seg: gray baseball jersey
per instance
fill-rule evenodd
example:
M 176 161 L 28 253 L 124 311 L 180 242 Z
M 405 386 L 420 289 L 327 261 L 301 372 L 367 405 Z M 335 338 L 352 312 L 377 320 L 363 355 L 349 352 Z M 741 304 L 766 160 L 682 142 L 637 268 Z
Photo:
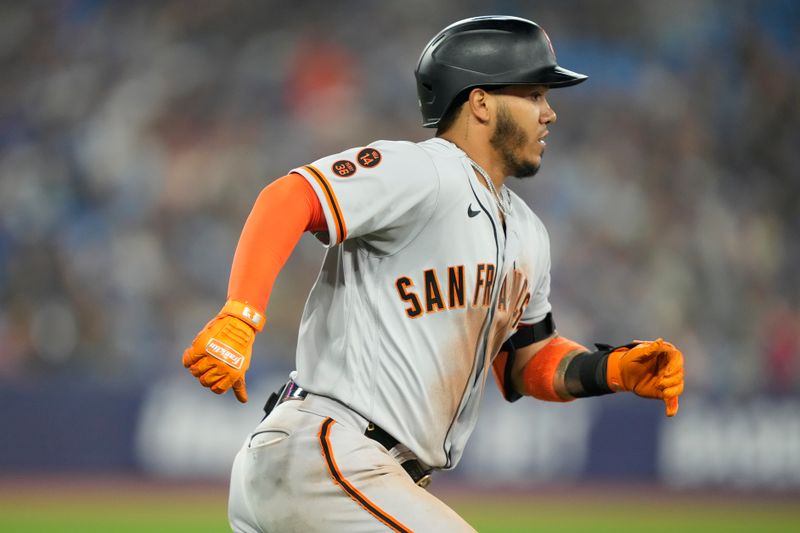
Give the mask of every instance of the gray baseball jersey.
M 521 199 L 511 192 L 512 210 L 503 223 L 492 194 L 480 183 L 466 154 L 447 140 L 435 138 L 420 143 L 379 141 L 365 148 L 354 148 L 293 170 L 308 179 L 323 206 L 329 231 L 316 236 L 329 247 L 318 278 L 308 298 L 299 331 L 296 382 L 306 390 L 338 400 L 388 432 L 431 467 L 454 468 L 473 429 L 492 359 L 519 325 L 540 322 L 549 311 L 550 257 L 548 236 L 542 222 Z

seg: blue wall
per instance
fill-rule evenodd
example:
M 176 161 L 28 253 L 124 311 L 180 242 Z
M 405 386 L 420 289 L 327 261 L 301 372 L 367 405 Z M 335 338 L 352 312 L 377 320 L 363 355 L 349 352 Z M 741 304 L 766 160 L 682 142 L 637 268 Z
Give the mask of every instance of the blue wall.
M 760 397 L 737 402 L 690 396 L 682 400 L 679 416 L 669 419 L 664 416 L 662 403 L 622 394 L 556 405 L 524 399 L 514 404 L 505 403 L 491 387 L 483 403 L 481 418 L 459 466 L 447 476 L 486 483 L 530 483 L 577 480 L 658 482 L 674 486 L 764 488 L 779 490 L 800 488 L 800 401 Z M 278 382 L 274 379 L 250 384 L 251 401 L 243 407 L 229 395 L 218 397 L 202 389 L 182 375 L 145 389 L 81 385 L 69 381 L 0 387 L 0 418 L 3 427 L 0 443 L 0 471 L 4 473 L 105 472 L 120 473 L 143 472 L 162 477 L 226 477 L 234 454 L 250 429 L 260 421 L 262 401 Z

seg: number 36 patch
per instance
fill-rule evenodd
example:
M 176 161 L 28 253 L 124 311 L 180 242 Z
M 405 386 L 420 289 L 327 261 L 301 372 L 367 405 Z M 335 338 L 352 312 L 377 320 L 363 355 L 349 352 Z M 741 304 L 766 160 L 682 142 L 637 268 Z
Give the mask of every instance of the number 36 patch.
M 356 172 L 357 168 L 355 164 L 351 161 L 347 160 L 340 160 L 333 163 L 332 167 L 332 171 L 337 175 L 341 177 L 348 177 L 352 175 Z

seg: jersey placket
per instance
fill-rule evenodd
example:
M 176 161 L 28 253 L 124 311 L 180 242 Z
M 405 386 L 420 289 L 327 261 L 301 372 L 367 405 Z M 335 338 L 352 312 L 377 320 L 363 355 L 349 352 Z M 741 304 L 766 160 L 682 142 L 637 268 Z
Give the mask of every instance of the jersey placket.
M 476 349 L 473 371 L 470 376 L 470 380 L 465 389 L 465 394 L 445 436 L 445 442 L 447 442 L 463 413 L 480 399 L 484 373 L 487 366 L 487 362 L 490 336 L 498 304 L 499 292 L 497 280 L 503 278 L 495 278 L 490 298 L 490 304 L 479 337 L 480 341 Z M 478 204 L 491 223 L 494 235 L 496 248 L 495 263 L 495 275 L 505 271 L 506 234 L 503 230 L 497 207 L 494 199 L 488 189 L 479 182 L 472 167 L 466 159 L 463 163 L 469 177 L 469 185 Z M 445 450 L 447 458 L 447 467 L 451 464 L 449 450 Z
M 484 372 L 489 344 L 489 340 L 497 309 L 501 282 L 505 273 L 507 242 L 507 228 L 503 229 L 503 222 L 500 218 L 499 208 L 492 193 L 480 182 L 470 164 L 466 163 L 470 177 L 470 184 L 483 210 L 489 218 L 494 231 L 496 247 L 495 282 L 492 288 L 489 311 L 481 332 L 482 348 L 477 351 L 483 355 L 479 359 L 472 387 L 473 391 Z M 483 204 L 478 197 L 479 191 L 483 191 Z M 511 214 L 504 219 L 507 226 L 510 222 Z

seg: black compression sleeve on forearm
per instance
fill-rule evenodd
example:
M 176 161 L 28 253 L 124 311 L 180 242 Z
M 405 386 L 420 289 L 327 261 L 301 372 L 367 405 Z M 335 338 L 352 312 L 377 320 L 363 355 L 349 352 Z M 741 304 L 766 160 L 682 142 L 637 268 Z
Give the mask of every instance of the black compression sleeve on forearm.
M 569 394 L 576 398 L 609 394 L 615 392 L 607 385 L 607 368 L 608 358 L 612 348 L 605 345 L 597 345 L 598 351 L 578 354 L 570 361 L 565 371 L 565 385 Z

